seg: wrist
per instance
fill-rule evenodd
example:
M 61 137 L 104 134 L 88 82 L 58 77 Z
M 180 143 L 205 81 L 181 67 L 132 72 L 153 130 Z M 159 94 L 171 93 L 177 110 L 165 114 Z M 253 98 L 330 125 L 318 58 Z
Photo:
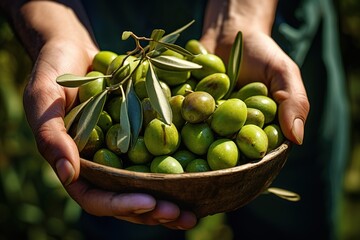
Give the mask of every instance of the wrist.
M 277 6 L 277 0 L 231 0 L 225 1 L 209 0 L 206 11 L 204 25 L 204 34 L 212 34 L 215 36 L 220 36 L 224 31 L 227 34 L 231 33 L 235 36 L 238 31 L 242 31 L 244 35 L 253 32 L 261 32 L 270 36 Z
M 277 0 L 259 0 L 255 1 L 253 0 L 233 1 L 229 0 L 229 15 L 227 20 L 229 25 L 239 29 L 246 35 L 247 32 L 261 32 L 265 34 L 270 36 L 275 16 L 276 8 L 277 4 Z
M 84 47 L 87 45 L 91 46 L 95 46 L 95 42 L 90 27 L 79 2 L 80 1 L 70 1 L 71 3 L 47 1 L 28 1 L 8 10 L 9 11 L 13 26 L 24 46 L 33 60 L 35 60 L 43 47 L 47 42 L 56 41 L 70 41 L 74 42 L 78 41 L 83 43 Z

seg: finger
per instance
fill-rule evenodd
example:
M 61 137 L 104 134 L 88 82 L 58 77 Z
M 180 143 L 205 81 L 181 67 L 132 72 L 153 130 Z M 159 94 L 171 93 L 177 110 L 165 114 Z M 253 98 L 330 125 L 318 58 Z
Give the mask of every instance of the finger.
M 306 98 L 302 94 L 298 93 L 284 100 L 279 103 L 279 122 L 283 132 L 287 139 L 299 145 L 303 144 L 304 132 L 304 127 L 309 109 L 309 106 Z
M 134 223 L 150 225 L 154 225 L 163 224 L 170 222 L 176 221 L 180 215 L 180 210 L 177 205 L 167 201 L 158 200 L 156 203 L 156 207 L 151 211 L 137 216 L 117 216 L 117 218 L 133 222 Z
M 137 216 L 144 213 L 154 210 L 156 206 L 156 200 L 151 196 L 146 194 L 138 193 L 119 193 L 107 191 L 90 186 L 85 180 L 80 178 L 75 182 L 66 187 L 67 190 L 70 195 L 84 210 L 90 214 L 98 216 Z
M 302 81 L 300 71 L 296 65 L 289 61 L 289 64 L 283 64 L 281 68 L 277 68 L 278 70 L 272 79 L 270 85 L 270 91 L 272 96 L 279 106 L 278 113 L 280 126 L 286 138 L 295 143 L 301 145 L 304 137 L 304 127 L 309 111 L 310 107 L 305 88 Z
M 172 229 L 187 230 L 188 230 L 196 226 L 197 222 L 197 218 L 193 212 L 187 211 L 182 211 L 180 215 L 177 219 L 176 221 L 170 222 L 163 225 L 165 226 Z
M 66 101 L 66 97 L 75 98 L 70 95 L 76 94 L 76 91 L 68 91 L 69 95 L 67 97 L 61 87 L 51 80 L 47 81 L 45 86 L 43 83 L 51 76 L 40 75 L 38 72 L 34 73 L 25 90 L 24 95 L 24 105 L 28 121 L 33 131 L 39 151 L 55 170 L 59 178 L 64 185 L 66 185 L 78 178 L 80 166 L 78 150 L 72 138 L 68 135 L 64 126 L 63 118 L 65 114 Z M 34 80 L 36 79 L 45 79 L 43 80 Z

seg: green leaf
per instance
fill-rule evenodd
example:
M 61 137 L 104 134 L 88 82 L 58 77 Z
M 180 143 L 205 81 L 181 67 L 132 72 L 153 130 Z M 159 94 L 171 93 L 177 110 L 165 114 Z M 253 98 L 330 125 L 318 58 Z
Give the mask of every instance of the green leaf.
M 86 105 L 87 104 L 94 98 L 92 97 L 90 98 L 84 102 L 78 105 L 71 109 L 71 110 L 64 118 L 64 122 L 66 130 L 69 131 L 70 128 L 72 124 L 77 118 Z
M 191 21 L 187 24 L 180 28 L 164 36 L 160 41 L 165 42 L 169 42 L 171 41 L 166 41 L 166 40 L 174 38 L 175 35 L 176 37 L 176 38 L 174 42 L 175 42 L 177 38 L 180 34 L 182 32 L 191 26 L 195 21 L 196 20 L 193 20 Z
M 185 60 L 172 56 L 163 56 L 162 55 L 149 59 L 153 65 L 157 67 L 165 70 L 176 71 L 184 71 L 198 69 L 202 68 L 202 66 L 198 64 Z
M 162 37 L 158 42 L 165 43 L 162 45 L 157 44 L 154 52 L 152 48 L 150 52 L 149 51 L 149 56 L 154 57 L 158 56 L 159 55 L 167 49 L 167 48 L 163 45 L 167 43 L 171 44 L 175 43 L 178 38 L 179 37 L 181 32 L 182 32 L 195 22 L 193 19 L 192 21 L 187 24 L 184 26 L 178 29 L 173 32 Z M 192 55 L 187 55 L 190 53 L 186 50 L 185 49 L 186 53 L 185 55 L 191 58 L 194 56 Z M 184 49 L 181 49 L 180 51 L 183 55 Z
M 230 87 L 225 97 L 225 99 L 227 99 L 233 90 L 239 77 L 240 71 L 240 67 L 242 59 L 243 42 L 242 33 L 240 30 L 237 34 L 233 44 L 229 58 L 227 70 L 227 73 L 229 77 L 230 81 Z
M 160 42 L 171 43 L 175 43 L 178 38 L 181 35 L 177 33 L 178 34 L 173 34 L 167 35 L 162 38 L 159 40 Z
M 150 61 L 149 63 L 149 69 L 146 76 L 146 85 L 147 91 L 151 104 L 156 112 L 160 115 L 162 119 L 165 123 L 170 125 L 172 122 L 172 111 L 168 100 L 164 93 L 159 81 L 155 73 L 154 68 L 151 63 Z
M 124 31 L 122 34 L 122 40 L 126 40 L 131 36 L 132 32 L 130 31 Z
M 154 29 L 152 32 L 151 37 L 152 41 L 150 41 L 150 48 L 149 50 L 151 51 L 156 47 L 157 43 L 158 40 L 161 39 L 165 32 L 163 29 Z
M 125 80 L 129 78 L 131 73 L 131 69 L 130 64 L 125 64 L 127 65 L 123 65 L 115 70 L 112 75 L 112 77 L 109 81 L 109 84 L 112 86 L 120 83 L 120 82 Z
M 97 123 L 106 101 L 107 94 L 108 90 L 104 90 L 93 98 L 86 106 L 83 110 L 79 120 L 78 125 L 76 136 L 75 135 L 74 140 L 77 145 L 79 152 L 83 149 L 87 142 L 93 129 L 94 129 Z
M 56 82 L 62 86 L 67 87 L 78 87 L 84 84 L 100 78 L 110 77 L 113 75 L 105 75 L 100 77 L 98 76 L 79 76 L 72 74 L 63 74 L 56 78 Z
M 120 127 L 118 131 L 117 140 L 117 146 L 123 154 L 124 153 L 129 149 L 131 134 L 131 130 L 129 118 L 128 114 L 127 99 L 123 89 L 123 87 L 121 84 L 120 89 L 122 93 L 122 102 L 120 110 Z
M 185 56 L 185 57 L 192 58 L 195 56 L 195 55 L 190 52 L 184 48 L 183 48 L 180 46 L 175 44 L 163 42 L 157 41 L 158 45 L 156 49 L 158 52 L 160 48 L 160 47 L 164 47 L 168 49 L 172 50 Z
M 141 102 L 137 96 L 133 86 L 132 80 L 131 82 L 130 80 L 127 89 L 127 100 L 128 114 L 130 122 L 131 130 L 131 144 L 134 145 L 140 133 L 142 127 L 143 119 L 143 111 Z
M 301 199 L 300 195 L 296 193 L 285 189 L 272 187 L 269 187 L 268 189 L 263 192 L 266 193 L 271 193 L 277 196 L 286 200 L 295 202 L 300 200 Z

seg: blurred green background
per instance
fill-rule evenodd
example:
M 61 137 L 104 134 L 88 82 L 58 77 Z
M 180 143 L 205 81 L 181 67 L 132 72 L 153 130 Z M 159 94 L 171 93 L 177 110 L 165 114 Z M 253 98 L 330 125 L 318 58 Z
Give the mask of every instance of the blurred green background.
M 31 70 L 31 63 L 25 52 L 13 33 L 5 18 L 0 14 L 0 240 L 7 239 L 32 239 L 36 240 L 49 239 L 82 239 L 82 233 L 78 231 L 77 224 L 81 211 L 79 207 L 66 193 L 52 170 L 39 154 L 30 129 L 26 121 L 22 104 L 22 93 Z M 351 105 L 352 115 L 352 132 L 351 151 L 344 183 L 342 207 L 342 215 L 339 221 L 341 228 L 341 238 L 345 240 L 360 239 L 360 88 L 360 0 L 337 0 L 339 14 L 343 62 L 344 62 Z M 214 216 L 203 219 L 197 228 L 188 233 L 189 239 L 218 239 L 220 233 L 222 239 L 231 239 L 231 233 L 224 221 L 222 213 Z

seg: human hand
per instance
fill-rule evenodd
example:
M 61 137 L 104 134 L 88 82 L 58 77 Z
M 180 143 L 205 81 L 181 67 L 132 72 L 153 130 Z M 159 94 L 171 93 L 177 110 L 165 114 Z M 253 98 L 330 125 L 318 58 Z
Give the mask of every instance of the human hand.
M 80 75 L 84 75 L 89 68 L 92 58 L 97 50 L 92 46 L 87 49 L 74 43 L 62 42 L 48 42 L 42 49 L 37 60 L 29 82 L 25 90 L 24 102 L 27 118 L 35 136 L 39 151 L 54 169 L 69 194 L 83 209 L 91 214 L 99 216 L 111 216 L 131 222 L 150 225 L 161 224 L 171 228 L 181 228 L 186 229 L 195 225 L 196 219 L 192 213 L 180 211 L 178 207 L 172 203 L 164 201 L 159 201 L 151 196 L 144 194 L 121 194 L 98 189 L 90 185 L 79 176 L 80 168 L 78 150 L 73 140 L 67 133 L 64 126 L 63 118 L 65 114 L 72 106 L 76 100 L 77 90 L 59 86 L 55 81 L 56 77 L 64 73 L 72 73 Z
M 24 4 L 21 10 L 24 18 L 29 20 L 28 25 L 33 27 L 29 29 L 23 29 L 23 35 L 29 48 L 31 48 L 32 34 L 34 29 L 43 43 L 39 48 L 28 49 L 35 61 L 34 67 L 29 81 L 24 92 L 24 107 L 28 122 L 34 134 L 39 151 L 54 169 L 69 195 L 88 213 L 98 216 L 110 216 L 127 221 L 140 224 L 154 225 L 161 224 L 167 227 L 177 229 L 188 229 L 194 226 L 197 220 L 193 213 L 186 211 L 181 211 L 178 206 L 170 202 L 159 200 L 147 194 L 135 193 L 124 194 L 102 190 L 91 185 L 80 176 L 80 163 L 79 154 L 76 144 L 66 131 L 63 119 L 66 113 L 77 103 L 77 89 L 60 87 L 56 82 L 56 77 L 65 73 L 70 73 L 78 75 L 85 75 L 90 69 L 93 57 L 98 51 L 88 31 L 70 8 L 56 2 L 36 1 Z M 44 7 L 48 11 L 43 11 Z
M 309 110 L 309 104 L 299 68 L 280 48 L 269 36 L 260 32 L 254 32 L 244 36 L 244 41 L 243 58 L 239 80 L 237 86 L 242 86 L 249 82 L 260 81 L 264 83 L 268 86 L 270 95 L 279 104 L 279 119 L 280 125 L 284 134 L 288 139 L 297 144 L 302 144 L 304 135 L 304 126 Z M 214 52 L 225 60 L 229 58 L 230 41 L 217 43 Z M 203 39 L 205 46 L 207 42 Z
M 254 30 L 254 31 L 246 29 L 243 33 L 243 56 L 239 79 L 237 85 L 240 87 L 250 82 L 259 81 L 265 83 L 269 89 L 269 93 L 279 106 L 278 113 L 280 125 L 285 137 L 296 144 L 302 144 L 304 135 L 304 126 L 309 110 L 309 103 L 298 66 L 292 60 L 277 44 L 266 32 Z M 224 24 L 220 31 L 206 31 L 201 40 L 202 44 L 211 52 L 219 56 L 227 62 L 233 42 L 237 33 L 240 29 L 236 28 L 236 24 Z

